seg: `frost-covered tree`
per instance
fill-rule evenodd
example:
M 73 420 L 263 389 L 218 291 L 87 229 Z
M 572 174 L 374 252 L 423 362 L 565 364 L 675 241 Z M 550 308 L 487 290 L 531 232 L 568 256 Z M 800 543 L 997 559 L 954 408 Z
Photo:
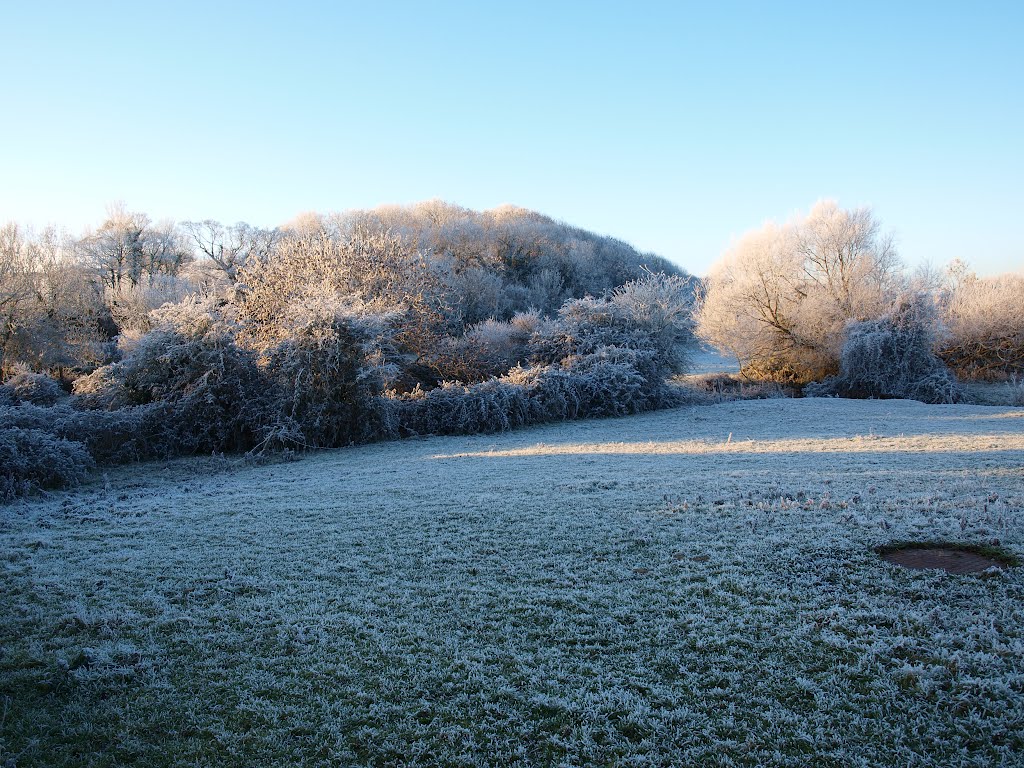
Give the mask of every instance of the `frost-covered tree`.
M 422 255 L 403 238 L 386 231 L 352 231 L 339 227 L 336 220 L 325 217 L 306 220 L 284 231 L 271 258 L 249 264 L 240 270 L 234 302 L 247 342 L 258 349 L 264 349 L 288 337 L 293 329 L 291 320 L 296 307 L 330 304 L 370 314 L 399 313 L 402 317 L 395 330 L 396 343 L 414 358 L 425 356 L 448 325 L 437 277 Z
M 683 276 L 682 271 L 659 256 L 638 252 L 626 243 L 561 223 L 534 211 L 507 205 L 479 212 L 435 200 L 409 206 L 388 206 L 366 211 L 352 211 L 333 218 L 338 230 L 356 235 L 383 231 L 399 237 L 420 253 L 435 273 L 444 277 L 453 322 L 474 325 L 488 319 L 509 320 L 514 313 L 535 310 L 553 316 L 567 299 L 600 294 L 642 276 L 645 270 Z
M 704 340 L 734 355 L 749 376 L 783 381 L 808 382 L 835 373 L 847 323 L 881 316 L 903 288 L 903 278 L 891 236 L 882 234 L 880 225 L 868 208 L 845 210 L 828 201 L 816 204 L 808 214 L 781 225 L 770 223 L 746 236 L 713 267 L 706 281 L 697 319 L 698 333 Z
M 103 285 L 116 292 L 126 287 L 135 287 L 159 275 L 176 275 L 192 258 L 191 249 L 172 222 L 164 222 L 154 225 L 145 214 L 130 211 L 121 203 L 108 209 L 108 217 L 98 229 L 83 236 L 77 244 L 81 259 L 92 268 Z
M 228 282 L 233 283 L 237 280 L 238 270 L 251 263 L 266 261 L 271 255 L 281 233 L 275 229 L 264 229 L 240 222 L 230 226 L 226 226 L 214 220 L 184 222 L 181 226 L 192 240 L 199 252 Z
M 9 368 L 8 357 L 8 346 L 21 324 L 33 294 L 30 265 L 26 249 L 24 232 L 16 223 L 10 222 L 0 228 L 0 379 L 3 379 L 3 371 Z
M 60 377 L 67 370 L 89 370 L 104 361 L 107 351 L 104 344 L 111 330 L 109 313 L 104 305 L 102 293 L 74 257 L 65 237 L 51 227 L 37 233 L 9 224 L 0 229 L 0 378 L 9 373 L 16 364 L 25 364 L 38 371 L 49 371 Z

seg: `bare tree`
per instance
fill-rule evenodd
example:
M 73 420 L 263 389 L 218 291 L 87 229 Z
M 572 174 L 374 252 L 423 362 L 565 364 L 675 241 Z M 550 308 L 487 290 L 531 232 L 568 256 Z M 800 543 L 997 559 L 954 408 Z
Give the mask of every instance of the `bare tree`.
M 104 285 L 116 290 L 120 288 L 123 280 L 135 286 L 141 279 L 143 260 L 143 235 L 150 222 L 146 215 L 138 213 L 130 213 L 122 205 L 110 207 L 106 221 L 94 232 L 87 233 L 79 242 L 80 253 L 84 262 L 94 269 Z
M 192 257 L 189 249 L 172 222 L 163 222 L 154 226 L 146 214 L 129 212 L 123 204 L 117 204 L 108 209 L 108 217 L 96 231 L 88 233 L 78 241 L 78 249 L 82 260 L 94 269 L 101 282 L 116 292 L 125 287 L 134 288 L 158 275 L 176 275 Z
M 212 220 L 184 222 L 182 225 L 201 253 L 216 266 L 232 284 L 237 281 L 238 270 L 255 261 L 265 261 L 271 253 L 280 236 L 280 231 L 257 228 L 241 221 L 229 227 Z
M 824 201 L 814 206 L 808 217 L 794 229 L 797 252 L 803 261 L 802 268 L 808 282 L 831 303 L 837 316 L 844 322 L 851 318 L 864 319 L 875 316 L 887 308 L 892 297 L 886 296 L 901 268 L 892 235 L 881 233 L 879 224 L 868 207 L 850 211 L 840 209 L 834 202 Z
M 147 280 L 152 281 L 158 276 L 176 276 L 194 258 L 186 238 L 173 221 L 165 220 L 151 226 L 145 234 L 143 253 L 143 274 Z
M 33 294 L 30 265 L 26 247 L 25 233 L 16 223 L 10 222 L 0 228 L 0 378 L 7 367 L 6 349 L 22 321 L 26 305 L 31 301 Z

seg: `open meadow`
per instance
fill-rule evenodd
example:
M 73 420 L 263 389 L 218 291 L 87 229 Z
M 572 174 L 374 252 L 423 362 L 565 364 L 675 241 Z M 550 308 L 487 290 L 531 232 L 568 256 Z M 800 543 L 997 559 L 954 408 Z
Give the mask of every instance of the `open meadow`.
M 906 570 L 881 560 L 874 547 L 905 540 L 995 544 L 1024 556 L 1024 409 L 888 401 L 775 399 L 683 408 L 630 417 L 554 425 L 500 435 L 416 439 L 315 453 L 299 461 L 256 466 L 229 459 L 189 459 L 117 467 L 82 487 L 0 506 L 0 763 L 19 766 L 324 765 L 624 765 L 1012 766 L 1024 760 L 1024 568 L 966 575 Z
M 298 3 L 6 3 L 0 216 L 0 768 L 1024 768 L 1024 141 L 1024 3 L 647 3 Z

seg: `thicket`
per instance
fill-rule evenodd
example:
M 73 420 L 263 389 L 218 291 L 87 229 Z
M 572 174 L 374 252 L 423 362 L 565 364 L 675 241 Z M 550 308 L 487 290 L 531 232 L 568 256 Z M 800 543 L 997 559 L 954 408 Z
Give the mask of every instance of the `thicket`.
M 954 263 L 948 271 L 948 279 L 940 294 L 941 321 L 945 331 L 938 343 L 938 355 L 962 378 L 1001 381 L 1012 379 L 1024 381 L 1024 275 L 1011 273 L 982 279 L 968 271 L 963 263 Z
M 39 261 L 37 239 L 12 227 L 7 265 L 26 288 L 3 305 L 22 345 L 6 344 L 0 364 L 10 374 L 0 390 L 0 432 L 10 460 L 2 464 L 0 497 L 77 482 L 91 466 L 178 454 L 308 449 L 420 434 L 496 431 L 541 421 L 630 413 L 671 403 L 674 396 L 665 379 L 685 366 L 694 282 L 659 258 L 642 255 L 622 243 L 561 225 L 543 216 L 513 208 L 481 213 L 431 202 L 410 208 L 304 217 L 271 234 L 240 225 L 228 229 L 213 222 L 190 223 L 181 231 L 120 210 L 96 232 L 63 247 L 76 259 Z M 104 319 L 89 326 L 95 354 L 58 366 L 42 364 L 68 337 L 57 332 L 30 337 L 20 330 L 42 306 L 32 297 L 64 268 L 92 279 L 93 315 Z M 36 465 L 44 456 L 51 466 L 44 473 Z M 186 233 L 199 253 L 188 254 Z
M 658 257 L 515 207 L 476 212 L 437 202 L 304 217 L 275 230 L 213 222 L 157 223 L 117 207 L 100 227 L 76 239 L 50 229 L 38 234 L 7 224 L 0 234 L 0 498 L 78 482 L 92 466 L 193 453 L 291 451 L 424 434 L 493 432 L 546 421 L 627 414 L 678 403 L 683 395 L 667 381 L 684 370 L 695 335 L 737 356 L 746 381 L 767 382 L 768 392 L 808 385 L 807 393 L 955 402 L 962 394 L 947 365 L 962 377 L 1013 379 L 1024 375 L 1024 277 L 977 278 L 955 263 L 942 283 L 907 279 L 889 238 L 868 209 L 848 211 L 826 202 L 784 225 L 769 225 L 739 241 L 702 284 Z

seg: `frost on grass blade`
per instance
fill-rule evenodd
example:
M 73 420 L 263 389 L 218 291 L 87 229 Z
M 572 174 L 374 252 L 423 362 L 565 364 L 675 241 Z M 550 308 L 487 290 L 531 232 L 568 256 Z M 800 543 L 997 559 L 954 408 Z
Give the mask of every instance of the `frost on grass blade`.
M 0 508 L 0 713 L 0 764 L 15 755 L 19 766 L 143 765 L 664 766 L 1017 766 L 1024 754 L 1024 568 L 1007 568 L 983 578 L 899 569 L 882 562 L 872 548 L 892 541 L 991 542 L 1024 553 L 1024 414 L 1018 409 L 927 405 L 901 400 L 787 399 L 738 402 L 492 434 L 399 441 L 317 453 L 300 462 L 250 465 L 210 457 L 109 468 L 108 479 Z

